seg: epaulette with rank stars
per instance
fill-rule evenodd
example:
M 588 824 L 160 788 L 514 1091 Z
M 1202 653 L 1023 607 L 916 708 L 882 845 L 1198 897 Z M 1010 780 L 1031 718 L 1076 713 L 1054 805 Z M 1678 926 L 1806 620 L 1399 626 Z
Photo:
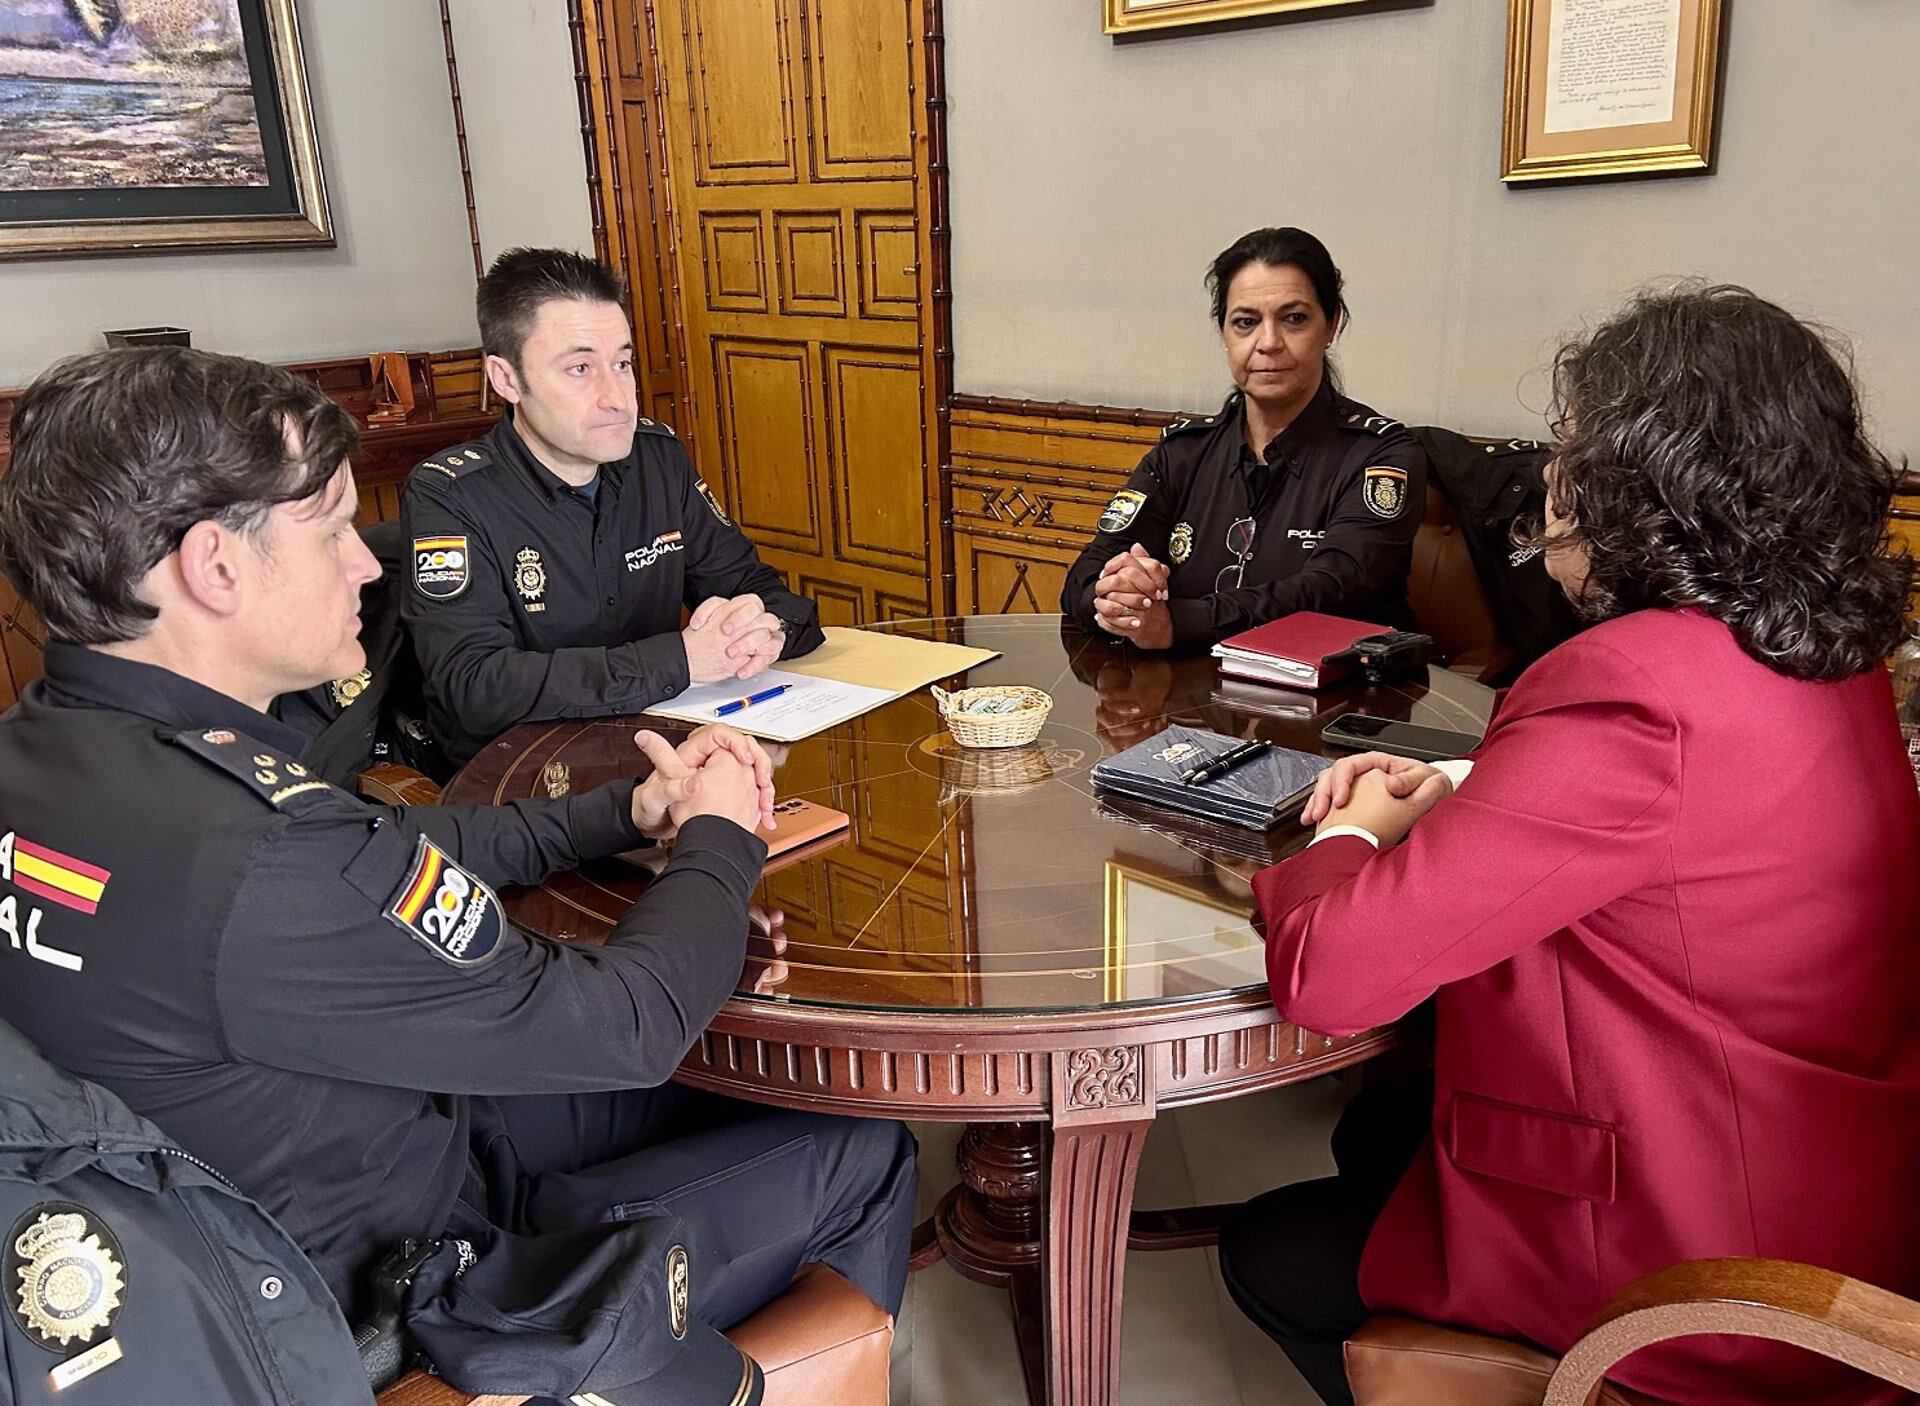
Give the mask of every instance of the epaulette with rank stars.
M 296 813 L 337 790 L 295 759 L 282 756 L 247 735 L 228 728 L 189 729 L 165 735 L 167 740 L 235 778 L 262 800 L 278 810 Z
M 438 472 L 452 478 L 457 478 L 492 463 L 491 456 L 484 443 L 474 442 L 443 451 L 419 464 L 416 468 Z
M 641 417 L 636 420 L 636 432 L 642 434 L 649 434 L 673 438 L 677 437 L 674 428 L 662 421 Z

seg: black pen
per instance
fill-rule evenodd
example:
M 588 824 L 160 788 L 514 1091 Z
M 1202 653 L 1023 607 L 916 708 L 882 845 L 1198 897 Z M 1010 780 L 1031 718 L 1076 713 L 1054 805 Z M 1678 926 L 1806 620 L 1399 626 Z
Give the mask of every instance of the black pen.
M 1257 740 L 1242 743 L 1210 758 L 1198 766 L 1183 774 L 1180 779 L 1181 785 L 1195 785 L 1214 779 L 1234 769 L 1243 763 L 1263 754 L 1267 750 L 1268 744 Z

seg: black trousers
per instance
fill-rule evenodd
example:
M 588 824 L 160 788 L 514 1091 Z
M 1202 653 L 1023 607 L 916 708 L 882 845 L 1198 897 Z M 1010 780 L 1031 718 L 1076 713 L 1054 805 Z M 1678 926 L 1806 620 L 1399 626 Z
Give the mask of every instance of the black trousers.
M 1328 1406 L 1353 1406 L 1343 1362 L 1343 1343 L 1370 1315 L 1357 1290 L 1359 1265 L 1364 1244 L 1391 1193 L 1429 1133 L 1434 1088 L 1429 1070 L 1390 1076 L 1363 1089 L 1344 1110 L 1330 1143 L 1338 1175 L 1274 1189 L 1240 1206 L 1222 1229 L 1218 1252 L 1224 1282 L 1238 1307 L 1279 1345 L 1306 1380 Z
M 684 1218 L 691 1234 L 690 1307 L 695 1318 L 726 1330 L 784 1291 L 800 1268 L 818 1262 L 840 1273 L 889 1313 L 897 1313 L 904 1293 L 916 1193 L 915 1140 L 902 1123 L 771 1109 L 671 1084 L 654 1089 L 562 1096 L 475 1098 L 473 1144 L 485 1184 L 485 1219 L 499 1228 L 534 1235 L 588 1226 L 657 1206 Z

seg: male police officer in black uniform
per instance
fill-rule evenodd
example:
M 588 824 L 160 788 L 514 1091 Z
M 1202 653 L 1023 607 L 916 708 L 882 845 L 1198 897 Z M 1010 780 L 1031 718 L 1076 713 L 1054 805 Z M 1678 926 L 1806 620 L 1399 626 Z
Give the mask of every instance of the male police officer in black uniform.
M 842 1273 L 891 1312 L 903 1289 L 913 1192 L 912 1140 L 899 1125 L 774 1112 L 660 1086 L 740 977 L 771 792 L 766 758 L 748 738 L 711 729 L 675 750 L 643 734 L 654 775 L 559 800 L 498 807 L 374 808 L 318 779 L 297 759 L 301 736 L 265 714 L 271 697 L 358 670 L 358 591 L 379 569 L 353 528 L 352 423 L 312 386 L 276 369 L 181 348 L 77 357 L 46 374 L 18 403 L 11 470 L 0 481 L 0 565 L 49 630 L 46 672 L 0 725 L 0 1015 L 70 1071 L 105 1085 L 269 1210 L 311 1256 L 352 1319 L 365 1309 L 370 1269 L 402 1240 L 455 1235 L 489 1255 L 668 1208 L 687 1233 L 676 1267 L 666 1246 L 658 1272 L 690 1279 L 691 1320 L 724 1328 L 775 1295 L 810 1261 Z M 678 827 L 672 862 L 601 948 L 572 948 L 525 935 L 505 921 L 494 888 L 635 846 Z M 594 1384 L 607 1401 L 731 1401 L 753 1375 L 716 1335 L 703 1354 L 676 1351 L 690 1319 L 634 1313 L 618 1331 L 659 1338 L 674 1379 Z M 584 1258 L 569 1254 L 545 1296 L 556 1313 L 594 1289 L 567 1278 Z M 262 1265 L 261 1312 L 271 1316 L 274 1278 Z
M 595 261 L 566 251 L 517 249 L 500 256 L 478 289 L 477 308 L 490 384 L 510 408 L 497 427 L 481 440 L 437 454 L 412 471 L 403 504 L 415 560 L 405 614 L 421 662 L 434 732 L 452 761 L 462 762 L 520 720 L 639 711 L 694 684 L 749 677 L 778 659 L 805 653 L 823 641 L 813 603 L 788 591 L 723 512 L 670 427 L 638 415 L 631 336 L 615 278 Z M 683 604 L 694 611 L 686 629 L 678 627 Z
M 1338 394 L 1326 357 L 1347 318 L 1340 273 L 1321 241 L 1295 227 L 1249 231 L 1214 260 L 1206 281 L 1236 390 L 1214 416 L 1174 422 L 1108 506 L 1062 587 L 1062 611 L 1088 629 L 1099 628 L 1147 649 L 1197 648 L 1295 611 L 1315 611 L 1393 627 L 1408 623 L 1406 577 L 1426 498 L 1425 457 L 1404 426 Z

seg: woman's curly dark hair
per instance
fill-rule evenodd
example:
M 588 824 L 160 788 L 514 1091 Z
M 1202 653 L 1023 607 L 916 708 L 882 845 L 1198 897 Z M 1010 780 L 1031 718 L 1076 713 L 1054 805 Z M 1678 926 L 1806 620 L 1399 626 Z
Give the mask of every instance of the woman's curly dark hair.
M 1568 434 L 1550 477 L 1551 506 L 1569 525 L 1560 536 L 1533 535 L 1531 546 L 1584 545 L 1589 558 L 1588 575 L 1575 606 L 1594 621 L 1646 608 L 1696 607 L 1728 626 L 1745 652 L 1778 673 L 1804 680 L 1839 680 L 1879 665 L 1899 639 L 1915 562 L 1889 543 L 1886 521 L 1898 474 L 1865 436 L 1848 354 L 1816 329 L 1742 287 L 1691 284 L 1643 295 L 1592 334 L 1564 345 L 1555 360 L 1553 400 Z

